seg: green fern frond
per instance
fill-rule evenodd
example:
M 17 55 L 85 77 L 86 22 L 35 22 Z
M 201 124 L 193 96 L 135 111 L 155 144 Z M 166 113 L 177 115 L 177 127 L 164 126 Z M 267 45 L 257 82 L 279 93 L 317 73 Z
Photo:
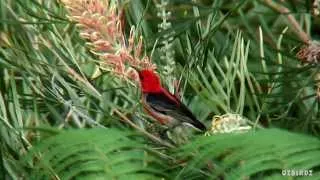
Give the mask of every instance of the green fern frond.
M 191 177 L 197 175 L 202 174 L 202 178 L 216 179 L 218 177 L 223 177 L 226 179 L 245 179 L 250 178 L 254 179 L 276 175 L 281 175 L 282 170 L 289 170 L 293 169 L 306 170 L 314 170 L 314 173 L 320 165 L 320 143 L 319 139 L 305 135 L 297 134 L 277 129 L 269 129 L 267 130 L 260 130 L 256 132 L 252 132 L 240 134 L 225 134 L 206 137 L 200 137 L 193 142 L 179 149 L 177 154 L 179 158 L 185 158 L 189 157 L 189 161 L 186 167 L 179 173 L 179 177 Z M 207 172 L 205 175 L 200 172 Z
M 156 156 L 148 151 L 141 142 L 133 139 L 132 134 L 114 129 L 98 129 L 68 130 L 47 139 L 34 146 L 29 152 L 23 162 L 28 162 L 29 167 L 32 168 L 30 175 L 33 179 L 47 179 L 51 178 L 62 179 L 68 179 L 81 178 L 86 179 L 90 177 L 105 179 L 125 179 L 129 178 L 140 179 L 156 179 L 160 177 L 166 177 L 166 175 L 161 171 L 165 163 L 161 162 Z

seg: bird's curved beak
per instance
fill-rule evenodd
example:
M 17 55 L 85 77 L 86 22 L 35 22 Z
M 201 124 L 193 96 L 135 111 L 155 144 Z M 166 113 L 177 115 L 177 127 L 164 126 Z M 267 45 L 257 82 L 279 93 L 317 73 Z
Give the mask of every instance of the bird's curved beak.
M 141 69 L 137 67 L 133 66 L 131 66 L 132 68 L 138 72 L 139 78 L 141 78 L 141 74 L 140 73 Z
M 140 68 L 134 66 L 130 66 L 138 72 L 142 71 L 140 69 Z

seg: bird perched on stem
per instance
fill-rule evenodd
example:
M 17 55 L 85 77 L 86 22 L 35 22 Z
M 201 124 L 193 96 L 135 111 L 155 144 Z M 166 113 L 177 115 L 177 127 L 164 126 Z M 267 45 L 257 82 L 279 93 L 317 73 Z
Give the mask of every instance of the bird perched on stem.
M 145 109 L 149 114 L 162 124 L 168 127 L 175 127 L 183 124 L 190 125 L 195 128 L 201 131 L 205 131 L 206 127 L 198 120 L 196 118 L 188 108 L 175 96 L 162 86 L 159 76 L 151 69 L 144 69 L 142 70 L 138 70 L 141 85 L 142 93 L 142 102 Z

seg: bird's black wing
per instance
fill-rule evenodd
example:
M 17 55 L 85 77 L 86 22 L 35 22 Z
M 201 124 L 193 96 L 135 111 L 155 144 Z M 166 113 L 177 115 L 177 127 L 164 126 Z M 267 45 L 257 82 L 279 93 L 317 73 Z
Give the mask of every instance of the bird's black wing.
M 152 109 L 159 112 L 170 116 L 178 120 L 179 121 L 190 124 L 200 130 L 205 131 L 206 127 L 199 121 L 196 118 L 193 114 L 180 100 L 176 99 L 174 100 L 167 97 L 167 95 L 162 92 L 158 93 L 148 93 L 146 97 L 146 100 Z

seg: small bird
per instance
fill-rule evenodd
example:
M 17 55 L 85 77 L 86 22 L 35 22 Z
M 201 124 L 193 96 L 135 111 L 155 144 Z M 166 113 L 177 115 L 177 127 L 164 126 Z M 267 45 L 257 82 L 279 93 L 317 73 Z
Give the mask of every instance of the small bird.
M 159 76 L 151 69 L 144 69 L 142 70 L 138 70 L 142 91 L 142 102 L 145 109 L 149 114 L 162 124 L 168 127 L 173 127 L 173 128 L 182 124 L 190 125 L 195 128 L 201 131 L 206 131 L 206 127 L 198 120 L 196 118 L 192 113 L 177 97 L 172 94 L 166 89 L 162 87 Z

